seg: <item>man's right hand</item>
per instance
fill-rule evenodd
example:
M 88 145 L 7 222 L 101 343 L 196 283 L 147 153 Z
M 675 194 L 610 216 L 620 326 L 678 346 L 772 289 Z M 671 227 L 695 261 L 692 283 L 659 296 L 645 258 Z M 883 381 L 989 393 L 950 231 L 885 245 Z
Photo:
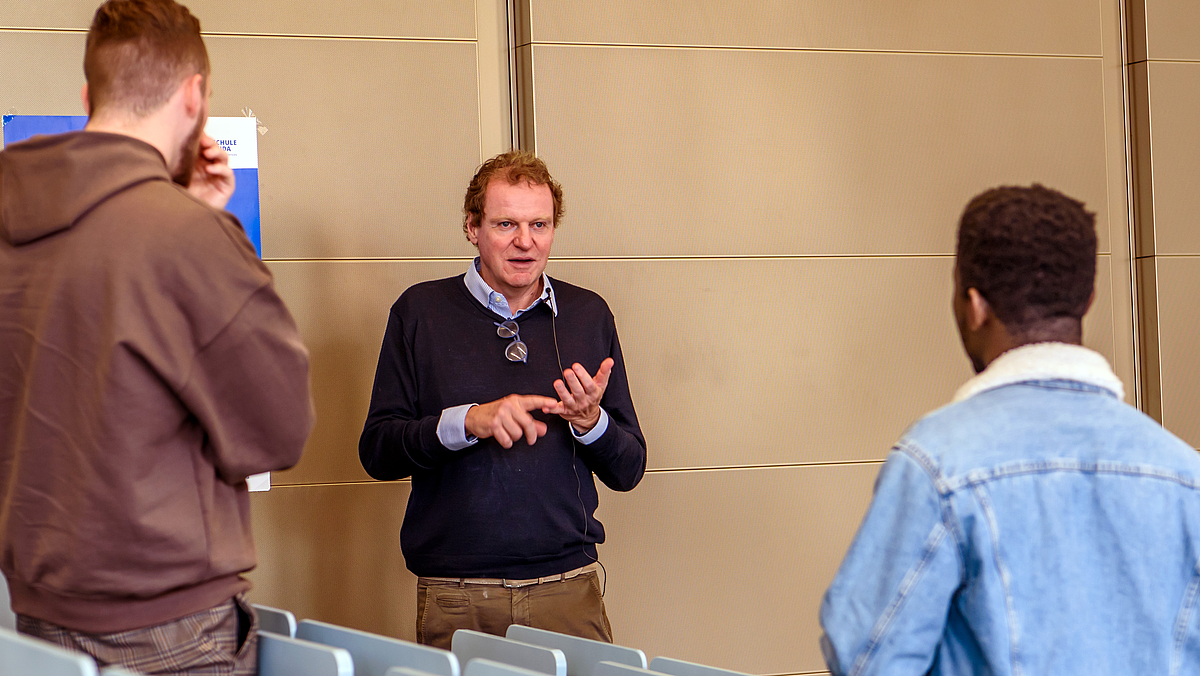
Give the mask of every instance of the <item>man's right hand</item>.
M 562 406 L 560 402 L 552 398 L 538 395 L 518 395 L 514 394 L 492 402 L 475 406 L 469 409 L 465 421 L 465 430 L 469 435 L 482 439 L 494 437 L 501 446 L 507 449 L 512 447 L 515 441 L 524 436 L 530 446 L 534 444 L 538 437 L 544 436 L 548 428 L 545 423 L 534 419 L 529 412 L 539 410 L 547 414 L 557 414 L 561 412 Z

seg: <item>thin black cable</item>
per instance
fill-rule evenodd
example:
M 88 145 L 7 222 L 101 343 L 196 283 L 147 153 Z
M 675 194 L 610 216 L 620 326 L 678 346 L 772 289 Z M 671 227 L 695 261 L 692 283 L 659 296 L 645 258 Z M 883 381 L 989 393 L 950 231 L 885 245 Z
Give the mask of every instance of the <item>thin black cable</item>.
M 577 483 L 577 499 L 581 507 L 581 514 L 583 522 L 583 532 L 581 548 L 586 557 L 599 565 L 604 575 L 602 581 L 601 598 L 605 596 L 607 577 L 607 571 L 602 562 L 598 560 L 598 549 L 595 557 L 588 553 L 586 549 L 588 529 L 588 518 L 586 506 L 581 497 L 581 481 L 576 464 L 577 455 L 574 431 L 569 427 L 571 423 L 567 422 L 569 439 L 572 447 L 572 467 Z M 550 308 L 552 313 L 552 332 L 560 374 L 565 371 L 562 361 L 557 340 L 555 314 L 553 308 Z M 564 378 L 564 386 L 567 384 Z

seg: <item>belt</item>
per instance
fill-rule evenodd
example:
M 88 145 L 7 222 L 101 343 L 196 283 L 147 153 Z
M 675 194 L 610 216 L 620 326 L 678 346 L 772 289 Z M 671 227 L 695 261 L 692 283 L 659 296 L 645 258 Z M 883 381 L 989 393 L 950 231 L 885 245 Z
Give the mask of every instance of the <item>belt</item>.
M 484 578 L 432 577 L 419 577 L 417 582 L 452 583 L 462 587 L 469 585 L 498 586 L 506 588 L 519 588 L 537 585 L 550 582 L 564 582 L 580 575 L 598 570 L 597 564 L 593 563 L 576 569 L 555 575 L 526 579 Z

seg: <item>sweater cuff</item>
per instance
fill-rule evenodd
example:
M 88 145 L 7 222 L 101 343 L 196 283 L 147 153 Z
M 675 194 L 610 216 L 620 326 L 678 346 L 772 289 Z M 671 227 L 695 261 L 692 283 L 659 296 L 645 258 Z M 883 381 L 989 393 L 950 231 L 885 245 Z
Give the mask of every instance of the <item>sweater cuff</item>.
M 569 429 L 576 440 L 585 445 L 589 445 L 593 443 L 601 437 L 607 429 L 609 422 L 609 416 L 605 410 L 601 407 L 599 419 L 594 427 L 585 434 L 581 435 L 577 434 L 573 425 L 568 425 Z
M 465 422 L 468 410 L 478 404 L 466 404 L 444 409 L 439 419 L 437 427 L 437 436 L 442 445 L 451 451 L 457 451 L 471 446 L 478 442 L 478 438 L 467 434 L 465 427 Z

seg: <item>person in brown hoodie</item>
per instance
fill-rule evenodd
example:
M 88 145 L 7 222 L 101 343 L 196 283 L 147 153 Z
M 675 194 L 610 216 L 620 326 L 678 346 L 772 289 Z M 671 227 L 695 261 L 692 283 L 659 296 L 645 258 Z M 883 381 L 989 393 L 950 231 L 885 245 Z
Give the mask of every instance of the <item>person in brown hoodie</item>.
M 314 421 L 307 354 L 292 318 L 237 220 L 222 209 L 234 190 L 226 154 L 202 133 L 208 110 L 209 63 L 196 18 L 172 0 L 112 0 L 99 7 L 86 42 L 84 99 L 91 115 L 85 131 L 34 138 L 0 152 L 0 567 L 7 581 L 19 630 L 92 654 L 102 664 L 119 664 L 147 674 L 255 674 L 256 622 L 243 597 L 250 585 L 241 575 L 256 566 L 246 476 L 296 464 Z

